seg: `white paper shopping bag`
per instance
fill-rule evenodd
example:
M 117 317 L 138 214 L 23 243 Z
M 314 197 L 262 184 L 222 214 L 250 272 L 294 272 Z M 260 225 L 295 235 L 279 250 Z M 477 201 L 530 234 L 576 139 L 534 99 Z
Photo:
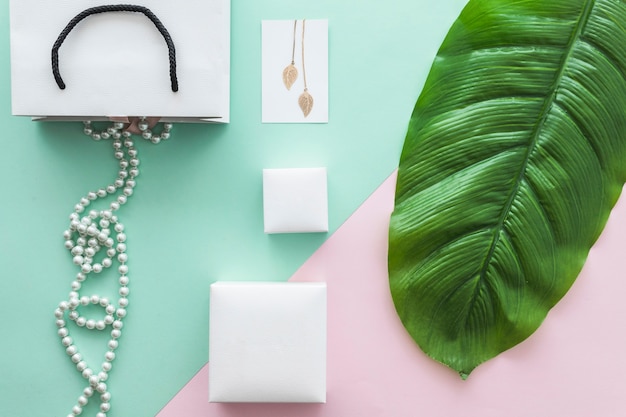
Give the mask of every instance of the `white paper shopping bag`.
M 229 121 L 230 13 L 230 0 L 139 0 L 129 5 L 109 4 L 100 0 L 10 0 L 11 29 L 12 105 L 13 114 L 53 120 L 91 119 L 95 120 L 116 117 L 157 116 L 166 121 Z

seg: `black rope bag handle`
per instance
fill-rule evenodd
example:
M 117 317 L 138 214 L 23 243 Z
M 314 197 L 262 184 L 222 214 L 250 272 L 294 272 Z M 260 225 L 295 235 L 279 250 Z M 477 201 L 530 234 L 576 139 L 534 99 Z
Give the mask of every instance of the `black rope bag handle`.
M 52 49 L 52 71 L 57 84 L 62 91 L 66 86 L 59 72 L 59 62 L 58 51 L 63 42 L 75 26 L 83 20 L 91 15 L 110 12 L 135 12 L 144 14 L 156 27 L 164 38 L 168 48 L 171 86 L 173 92 L 178 92 L 178 82 L 176 72 L 176 57 L 174 43 L 168 31 L 156 15 L 147 8 L 142 6 L 125 4 L 109 5 L 99 6 L 87 9 L 75 16 L 67 25 L 63 30 L 55 42 Z

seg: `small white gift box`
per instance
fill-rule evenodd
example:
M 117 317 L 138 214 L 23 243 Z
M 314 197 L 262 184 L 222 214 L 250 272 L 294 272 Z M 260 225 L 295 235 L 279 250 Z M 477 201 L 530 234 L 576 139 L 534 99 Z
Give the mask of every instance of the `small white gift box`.
M 328 232 L 328 210 L 327 177 L 326 168 L 292 168 L 290 169 L 263 169 L 263 178 L 264 231 L 269 234 L 280 233 Z
M 209 402 L 299 402 L 322 403 L 326 401 L 326 283 L 217 282 L 211 285 L 210 304 L 209 357 Z
M 142 0 L 140 5 L 107 4 L 99 0 L 10 0 L 12 91 L 12 111 L 14 115 L 24 115 L 46 120 L 102 119 L 124 117 L 150 116 L 161 117 L 163 121 L 229 121 L 230 21 L 230 0 Z

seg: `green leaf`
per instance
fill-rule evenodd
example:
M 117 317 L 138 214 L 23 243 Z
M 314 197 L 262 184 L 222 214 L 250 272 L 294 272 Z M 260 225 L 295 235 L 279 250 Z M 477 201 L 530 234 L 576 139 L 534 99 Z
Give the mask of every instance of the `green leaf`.
M 390 287 L 396 309 L 407 331 L 429 356 L 453 368 L 465 379 L 476 366 L 523 341 L 537 329 L 549 311 L 566 293 L 580 272 L 591 247 L 602 230 L 626 180 L 626 2 L 618 0 L 579 1 L 575 0 L 471 0 L 450 30 L 438 54 L 412 115 L 400 162 L 395 208 L 390 225 L 389 259 Z

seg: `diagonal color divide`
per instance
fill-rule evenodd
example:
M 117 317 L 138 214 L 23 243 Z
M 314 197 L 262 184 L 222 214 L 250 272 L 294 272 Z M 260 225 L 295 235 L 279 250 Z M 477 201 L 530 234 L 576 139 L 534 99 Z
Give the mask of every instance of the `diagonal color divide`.
M 378 417 L 419 415 L 438 417 L 463 414 L 468 417 L 525 417 L 529 415 L 547 415 L 577 417 L 600 415 L 607 417 L 621 417 L 626 411 L 622 396 L 625 385 L 622 377 L 626 372 L 626 358 L 623 354 L 626 336 L 620 327 L 626 312 L 622 297 L 626 290 L 626 261 L 622 249 L 626 232 L 626 198 L 618 202 L 603 234 L 594 247 L 580 276 L 564 300 L 552 310 L 542 327 L 529 339 L 476 370 L 471 380 L 463 381 L 452 371 L 426 357 L 408 336 L 396 315 L 389 292 L 387 276 L 387 239 L 389 216 L 392 211 L 396 177 L 394 172 L 372 195 L 302 266 L 289 281 L 326 281 L 328 286 L 328 396 L 326 404 L 226 404 L 208 403 L 208 366 L 204 366 L 159 413 L 156 417 L 343 417 L 347 416 Z

